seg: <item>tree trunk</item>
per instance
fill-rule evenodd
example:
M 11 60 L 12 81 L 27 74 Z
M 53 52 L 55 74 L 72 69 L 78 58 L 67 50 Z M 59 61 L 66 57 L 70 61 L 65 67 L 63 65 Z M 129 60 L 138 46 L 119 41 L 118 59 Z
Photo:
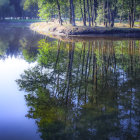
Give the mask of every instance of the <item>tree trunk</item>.
M 58 0 L 56 0 L 57 4 L 58 12 L 59 24 L 62 25 L 61 13 L 60 9 L 60 5 Z
M 92 14 L 93 10 L 93 5 L 92 0 L 90 0 L 90 7 L 91 19 L 92 27 L 93 25 L 93 18 Z
M 84 23 L 83 11 L 82 6 L 81 0 L 80 1 L 80 6 L 81 12 L 83 23 Z
M 108 0 L 104 1 L 104 24 L 106 28 L 108 26 L 107 22 L 108 24 L 108 20 L 107 7 L 107 1 Z
M 87 0 L 87 5 L 88 17 L 89 26 L 91 26 L 91 21 L 90 16 L 89 5 L 89 1 Z
M 139 28 L 140 26 L 140 13 L 139 15 Z
M 97 10 L 98 4 L 97 0 L 94 0 L 94 22 L 96 27 L 96 22 L 97 14 Z
M 135 12 L 134 14 L 135 10 L 135 0 L 131 0 L 130 2 L 130 6 L 129 17 L 129 22 L 130 28 L 133 28 L 134 27 L 135 17 Z
M 110 7 L 110 2 L 109 4 L 108 0 L 107 1 L 107 21 L 109 24 L 110 27 L 110 18 L 111 14 Z
M 86 7 L 85 0 L 83 0 L 84 10 L 84 26 L 86 26 Z
M 69 0 L 70 5 L 69 9 L 70 7 L 70 24 L 72 24 L 72 9 L 71 4 L 71 0 Z
M 76 25 L 75 22 L 75 12 L 74 7 L 73 0 L 69 0 L 72 2 L 70 2 L 71 4 L 72 16 L 72 25 L 75 26 Z
M 109 26 L 114 27 L 114 13 L 115 15 L 114 11 L 114 9 L 111 13 L 111 25 Z
M 128 22 L 131 29 L 131 21 L 130 10 L 128 13 Z
M 131 25 L 133 29 L 134 26 L 134 0 L 130 1 L 132 2 L 131 13 Z
M 120 15 L 120 23 L 122 23 L 122 15 Z
M 117 6 L 117 2 L 116 0 L 114 4 L 115 6 L 113 10 L 111 10 L 111 16 L 110 17 L 111 21 L 111 25 L 109 26 L 114 27 L 115 18 L 117 14 L 117 8 L 116 4 Z
M 95 16 L 95 4 L 93 4 L 92 13 L 92 26 L 94 26 Z
M 134 0 L 134 4 L 133 13 L 133 20 L 132 27 L 134 27 L 135 19 L 136 6 L 136 0 Z

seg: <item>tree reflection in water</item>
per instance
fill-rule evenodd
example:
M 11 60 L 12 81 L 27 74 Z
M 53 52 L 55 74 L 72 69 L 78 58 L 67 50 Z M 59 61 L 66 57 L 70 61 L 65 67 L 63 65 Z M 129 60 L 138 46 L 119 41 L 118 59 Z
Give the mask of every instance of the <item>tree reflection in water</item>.
M 54 41 L 50 42 L 44 39 L 39 41 L 39 52 L 37 60 L 38 62 L 37 66 L 31 69 L 26 70 L 17 81 L 18 84 L 21 90 L 24 90 L 28 93 L 25 97 L 29 109 L 27 117 L 35 119 L 38 126 L 38 131 L 40 132 L 42 140 L 55 139 L 93 139 L 97 140 L 110 139 L 140 139 L 140 65 L 140 42 L 131 40 L 118 41 L 102 40 L 96 40 L 88 42 L 72 42 L 67 43 L 59 41 Z

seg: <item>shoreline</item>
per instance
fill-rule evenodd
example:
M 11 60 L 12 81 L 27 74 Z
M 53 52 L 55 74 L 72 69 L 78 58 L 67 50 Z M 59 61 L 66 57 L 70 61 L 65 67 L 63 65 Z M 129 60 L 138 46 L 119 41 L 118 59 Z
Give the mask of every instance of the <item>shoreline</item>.
M 23 27 L 31 30 L 32 31 L 42 35 L 45 36 L 56 39 L 58 39 L 65 42 L 81 42 L 97 40 L 111 40 L 115 41 L 122 40 L 140 40 L 140 29 L 134 28 L 133 29 L 127 28 L 108 28 L 100 27 L 92 28 L 80 26 L 75 26 L 75 27 L 68 25 L 61 26 L 56 23 L 54 26 L 54 23 L 49 23 L 49 24 L 45 22 L 37 22 L 35 23 L 0 23 L 1 27 L 1 28 L 6 27 L 19 28 Z M 89 29 L 92 30 L 96 31 L 96 33 L 94 32 L 86 33 L 84 32 L 88 32 Z M 82 32 L 77 32 L 77 30 L 79 30 Z M 119 32 L 120 30 L 121 32 L 121 33 Z
M 89 37 L 94 36 L 92 37 L 98 36 L 96 37 L 104 36 L 113 37 L 123 37 L 128 38 L 126 37 L 134 38 L 132 37 L 140 38 L 140 29 L 134 28 L 113 28 L 97 27 L 93 27 L 75 26 L 61 26 L 56 23 L 54 26 L 54 23 L 36 22 L 38 23 L 33 23 L 30 25 L 30 29 L 44 35 L 58 37 L 56 36 L 69 37 Z

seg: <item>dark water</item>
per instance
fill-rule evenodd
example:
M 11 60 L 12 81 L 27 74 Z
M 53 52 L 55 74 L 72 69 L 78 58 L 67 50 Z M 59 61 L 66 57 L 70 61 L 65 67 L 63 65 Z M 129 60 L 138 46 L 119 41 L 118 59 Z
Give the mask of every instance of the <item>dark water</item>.
M 123 140 L 140 140 L 140 41 L 137 39 L 132 39 L 96 38 L 83 40 L 76 42 L 72 41 L 68 42 L 48 38 L 34 33 L 25 28 L 3 28 L 0 34 L 0 88 L 0 113 L 0 139 L 5 140 L 42 140 Z

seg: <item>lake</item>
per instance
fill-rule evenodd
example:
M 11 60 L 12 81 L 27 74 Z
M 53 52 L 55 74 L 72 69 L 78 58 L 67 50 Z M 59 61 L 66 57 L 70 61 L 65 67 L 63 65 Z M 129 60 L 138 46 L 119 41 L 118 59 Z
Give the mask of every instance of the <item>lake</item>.
M 63 39 L 55 39 L 43 36 L 36 33 L 23 26 L 2 26 L 0 29 L 0 85 L 0 139 L 3 140 L 59 140 L 111 140 L 136 140 L 140 139 L 140 39 L 138 38 L 101 37 L 71 38 L 67 40 Z

